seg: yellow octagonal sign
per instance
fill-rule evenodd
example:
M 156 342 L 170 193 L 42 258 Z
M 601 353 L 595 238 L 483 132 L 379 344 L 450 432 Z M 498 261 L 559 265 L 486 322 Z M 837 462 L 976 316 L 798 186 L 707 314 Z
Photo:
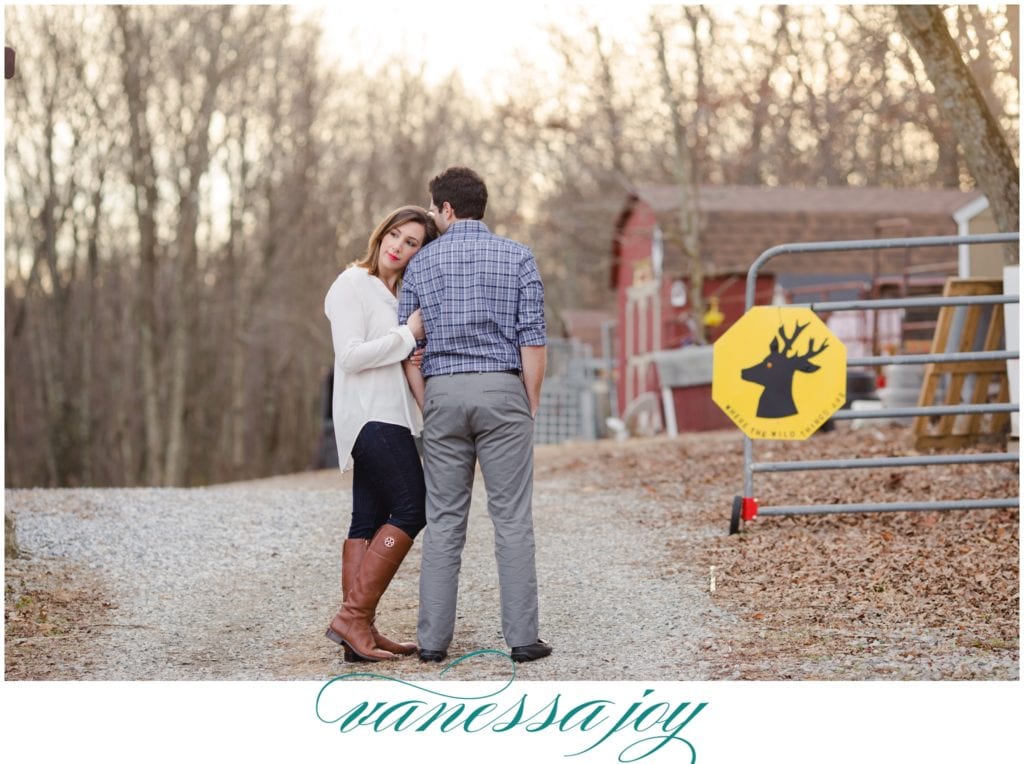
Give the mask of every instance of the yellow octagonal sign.
M 751 309 L 713 344 L 712 397 L 716 404 L 752 439 L 800 440 L 809 437 L 844 404 L 846 396 L 846 348 L 808 307 L 757 306 Z

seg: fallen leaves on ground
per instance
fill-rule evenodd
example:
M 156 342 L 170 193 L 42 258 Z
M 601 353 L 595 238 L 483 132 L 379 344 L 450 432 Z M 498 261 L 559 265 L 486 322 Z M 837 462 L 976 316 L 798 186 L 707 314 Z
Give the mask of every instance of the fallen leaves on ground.
M 91 639 L 109 625 L 109 613 L 116 608 L 104 592 L 100 582 L 81 568 L 64 561 L 24 558 L 5 561 L 5 680 L 73 680 L 81 675 L 80 642 Z
M 744 493 L 742 437 L 733 431 L 614 443 L 574 451 L 573 460 L 561 463 L 556 452 L 538 455 L 539 471 L 568 474 L 582 483 L 638 493 L 656 504 L 642 519 L 662 525 L 671 565 L 683 566 L 706 582 L 714 566 L 713 602 L 736 620 L 735 630 L 704 648 L 713 679 L 1018 679 L 1019 670 L 1019 508 L 761 516 L 734 535 L 727 534 L 733 497 Z M 754 474 L 754 493 L 762 506 L 1011 498 L 1019 496 L 1019 471 L 1016 463 L 997 463 Z M 755 462 L 915 455 L 908 429 L 891 426 L 860 430 L 837 430 L 797 442 L 754 442 Z M 1004 447 L 981 443 L 959 453 L 1001 451 Z

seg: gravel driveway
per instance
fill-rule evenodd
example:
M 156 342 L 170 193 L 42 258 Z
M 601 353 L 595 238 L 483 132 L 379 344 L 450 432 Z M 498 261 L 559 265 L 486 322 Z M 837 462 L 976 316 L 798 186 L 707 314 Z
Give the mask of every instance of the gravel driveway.
M 19 543 L 34 563 L 73 564 L 77 583 L 92 580 L 87 589 L 107 603 L 69 627 L 68 636 L 86 630 L 89 638 L 77 640 L 77 653 L 37 670 L 48 678 L 122 680 L 315 680 L 353 669 L 322 634 L 337 604 L 340 566 L 337 550 L 351 510 L 348 476 L 331 471 L 205 489 L 7 490 L 7 506 L 15 512 Z M 553 658 L 519 666 L 519 677 L 533 680 L 706 679 L 698 645 L 727 621 L 694 578 L 664 574 L 668 549 L 657 530 L 643 526 L 644 502 L 623 503 L 617 494 L 583 493 L 575 480 L 551 476 L 538 482 L 535 501 L 542 636 L 556 647 Z M 462 573 L 458 617 L 451 658 L 482 649 L 508 650 L 501 637 L 492 526 L 486 513 L 482 481 L 478 474 Z M 417 543 L 382 602 L 378 624 L 388 635 L 414 640 L 419 562 Z M 508 663 L 499 656 L 482 655 L 451 670 L 449 678 L 480 679 L 507 677 Z M 407 658 L 374 668 L 405 678 L 437 678 L 438 667 Z
M 765 521 L 764 526 L 732 538 L 726 535 L 730 496 L 737 489 L 741 451 L 739 436 L 729 433 L 654 440 L 538 447 L 535 501 L 542 635 L 556 650 L 551 658 L 518 666 L 520 680 L 622 680 L 958 678 L 1018 679 L 1018 511 Z M 319 680 L 355 669 L 323 632 L 338 603 L 339 550 L 350 512 L 349 479 L 333 470 L 200 489 L 6 490 L 24 557 L 6 562 L 6 679 L 199 680 Z M 483 649 L 502 650 L 492 529 L 478 475 L 463 566 L 453 658 Z M 382 602 L 377 625 L 391 637 L 414 640 L 420 549 L 416 544 Z M 508 662 L 486 653 L 455 666 L 446 677 L 467 680 L 508 678 Z M 409 657 L 375 665 L 373 671 L 407 679 L 437 679 L 439 666 Z M 1004 467 L 981 474 L 978 490 L 1015 491 L 1016 468 Z M 922 553 L 949 565 L 955 556 L 976 567 L 939 569 L 914 562 Z M 851 445 L 838 434 L 807 443 L 817 453 Z M 710 592 L 709 563 L 718 565 L 717 593 Z M 851 486 L 885 483 L 856 475 Z M 911 480 L 889 478 L 889 482 L 920 491 Z M 846 557 L 851 561 L 841 573 L 828 568 Z M 932 621 L 940 608 L 954 608 L 938 623 Z M 976 583 L 976 568 L 992 579 Z

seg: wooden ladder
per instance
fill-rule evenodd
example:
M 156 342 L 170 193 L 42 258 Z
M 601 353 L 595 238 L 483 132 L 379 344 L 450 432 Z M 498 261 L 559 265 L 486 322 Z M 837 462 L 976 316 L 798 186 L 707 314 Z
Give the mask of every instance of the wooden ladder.
M 1009 386 L 1005 361 L 948 362 L 931 363 L 925 366 L 922 389 L 918 401 L 919 406 L 978 404 L 990 402 L 1009 402 Z M 1004 346 L 1003 305 L 944 306 L 940 308 L 930 352 L 934 354 L 1001 350 Z M 933 417 L 915 417 L 913 430 L 916 449 L 961 447 L 985 439 L 996 439 L 1008 430 L 1009 413 L 985 414 L 970 413 Z M 1002 294 L 1003 285 L 999 280 L 968 278 L 951 278 L 945 283 L 943 297 Z M 970 388 L 966 394 L 971 400 L 965 400 L 965 388 L 970 380 Z M 998 387 L 994 399 L 989 390 Z

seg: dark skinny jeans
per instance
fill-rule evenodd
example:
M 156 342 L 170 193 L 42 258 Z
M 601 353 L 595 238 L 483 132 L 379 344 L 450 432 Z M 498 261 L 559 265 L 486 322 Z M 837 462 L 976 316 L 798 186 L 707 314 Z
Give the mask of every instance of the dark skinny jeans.
M 407 427 L 372 420 L 363 426 L 352 449 L 353 467 L 353 509 L 348 538 L 371 539 L 379 528 L 386 523 L 396 526 L 413 538 L 425 527 L 425 488 L 423 468 L 412 434 Z

